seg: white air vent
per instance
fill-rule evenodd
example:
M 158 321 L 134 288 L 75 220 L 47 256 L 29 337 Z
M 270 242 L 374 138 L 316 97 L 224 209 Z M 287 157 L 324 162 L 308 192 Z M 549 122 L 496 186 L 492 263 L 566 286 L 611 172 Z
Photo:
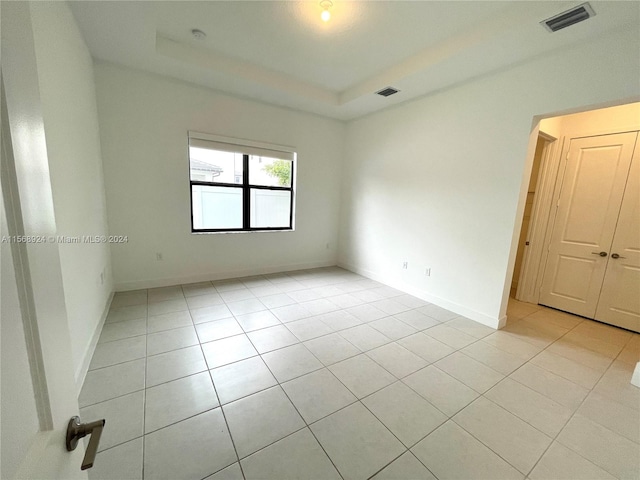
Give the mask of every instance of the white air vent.
M 585 3 L 566 11 L 540 22 L 548 31 L 555 32 L 562 29 L 583 21 L 595 16 L 595 13 L 589 3 Z
M 379 91 L 375 92 L 377 94 L 386 97 L 390 96 L 399 92 L 400 91 L 392 87 L 385 87 L 385 88 Z

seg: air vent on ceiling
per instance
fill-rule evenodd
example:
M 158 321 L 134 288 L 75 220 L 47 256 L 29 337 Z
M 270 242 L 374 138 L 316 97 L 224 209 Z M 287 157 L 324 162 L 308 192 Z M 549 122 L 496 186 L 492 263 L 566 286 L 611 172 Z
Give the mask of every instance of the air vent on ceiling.
M 548 31 L 555 32 L 562 29 L 583 21 L 595 16 L 595 13 L 589 3 L 585 3 L 566 11 L 540 22 Z
M 387 87 L 383 89 L 374 93 L 386 97 L 390 96 L 399 92 L 400 91 L 392 87 Z

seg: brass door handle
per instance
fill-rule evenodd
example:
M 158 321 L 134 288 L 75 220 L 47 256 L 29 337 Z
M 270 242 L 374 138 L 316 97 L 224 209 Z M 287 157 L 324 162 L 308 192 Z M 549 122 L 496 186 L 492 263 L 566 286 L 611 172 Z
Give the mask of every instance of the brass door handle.
M 622 259 L 627 258 L 619 255 L 620 254 L 614 253 L 612 255 L 611 253 L 611 258 L 616 259 L 620 259 L 618 258 Z
M 600 252 L 591 252 L 591 254 L 598 255 L 601 257 L 606 257 L 608 255 L 607 252 L 602 251 Z
M 79 440 L 87 435 L 91 435 L 81 466 L 81 470 L 85 470 L 91 468 L 94 463 L 100 438 L 106 421 L 104 419 L 89 423 L 81 423 L 79 416 L 75 416 L 70 419 L 67 430 L 66 441 L 66 447 L 68 451 L 73 451 L 77 446 Z

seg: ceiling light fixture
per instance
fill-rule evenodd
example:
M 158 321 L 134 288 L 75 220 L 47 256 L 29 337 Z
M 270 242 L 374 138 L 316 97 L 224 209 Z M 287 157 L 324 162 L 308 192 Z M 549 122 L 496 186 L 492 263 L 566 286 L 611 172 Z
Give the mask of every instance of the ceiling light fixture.
M 328 22 L 331 18 L 331 14 L 329 10 L 333 5 L 333 2 L 330 0 L 321 0 L 320 5 L 323 10 L 321 14 L 321 18 L 324 22 Z

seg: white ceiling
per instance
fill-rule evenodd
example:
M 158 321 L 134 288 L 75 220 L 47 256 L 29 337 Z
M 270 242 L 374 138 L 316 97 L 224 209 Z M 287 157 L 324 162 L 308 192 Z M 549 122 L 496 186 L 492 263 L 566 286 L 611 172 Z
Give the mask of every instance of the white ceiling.
M 352 119 L 522 61 L 623 28 L 640 28 L 640 3 L 633 1 L 590 1 L 597 16 L 551 35 L 540 25 L 540 21 L 581 3 L 569 1 L 355 1 L 333 0 L 332 19 L 326 24 L 320 20 L 319 1 L 77 1 L 69 3 L 94 58 L 169 76 L 236 95 L 345 120 Z M 373 93 L 390 85 L 400 89 L 399 93 L 387 99 Z M 207 39 L 197 41 L 190 33 L 195 28 L 205 31 Z

